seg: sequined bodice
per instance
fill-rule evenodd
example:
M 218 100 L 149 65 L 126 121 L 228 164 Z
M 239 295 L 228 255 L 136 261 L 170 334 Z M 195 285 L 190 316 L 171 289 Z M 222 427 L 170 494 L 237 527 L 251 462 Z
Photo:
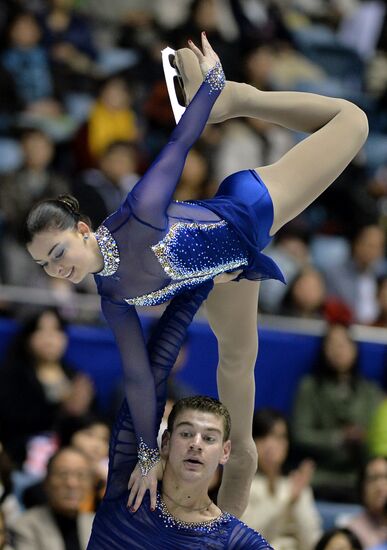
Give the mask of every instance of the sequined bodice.
M 156 274 L 158 269 L 151 267 L 152 260 L 157 263 L 161 269 L 160 277 L 154 279 L 154 289 L 136 296 L 125 296 L 122 292 L 124 301 L 131 305 L 150 306 L 165 302 L 184 289 L 193 287 L 224 272 L 234 270 L 248 263 L 247 253 L 233 230 L 225 220 L 210 222 L 189 221 L 183 220 L 177 221 L 171 220 L 169 229 L 162 238 L 154 244 L 149 244 L 150 231 L 146 231 L 148 243 L 144 243 L 148 253 L 148 265 L 146 271 Z M 95 234 L 104 260 L 104 269 L 98 275 L 104 277 L 111 277 L 120 271 L 120 264 L 125 263 L 125 259 L 120 259 L 130 245 L 127 241 L 122 243 L 121 247 L 107 227 L 102 224 Z M 128 283 L 129 272 L 126 276 L 126 282 L 125 287 L 130 290 Z M 139 274 L 138 269 L 133 277 L 138 278 Z M 154 237 L 159 239 L 159 232 Z M 138 254 L 143 253 L 139 249 Z

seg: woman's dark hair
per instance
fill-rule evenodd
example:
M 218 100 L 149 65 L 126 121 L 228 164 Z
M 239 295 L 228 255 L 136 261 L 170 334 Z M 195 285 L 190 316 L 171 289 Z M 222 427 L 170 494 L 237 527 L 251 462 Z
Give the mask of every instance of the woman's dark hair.
M 286 424 L 288 435 L 289 433 L 289 428 L 287 420 L 285 416 L 280 412 L 274 409 L 270 408 L 262 408 L 257 411 L 254 416 L 253 421 L 253 438 L 258 439 L 263 438 L 267 436 L 273 431 L 274 427 L 278 422 L 282 422 Z
M 61 447 L 72 446 L 72 438 L 77 432 L 89 429 L 97 424 L 104 424 L 110 431 L 110 425 L 103 417 L 92 413 L 85 413 L 84 415 L 76 416 L 66 416 L 60 420 L 57 431 L 59 436 Z
M 316 378 L 321 381 L 325 379 L 337 379 L 337 374 L 326 355 L 325 348 L 326 343 L 332 332 L 339 327 L 346 331 L 350 340 L 353 340 L 349 333 L 348 326 L 342 323 L 333 323 L 328 325 L 327 330 L 321 342 L 320 351 L 315 364 L 313 373 Z M 348 374 L 350 376 L 352 384 L 355 386 L 359 378 L 359 350 L 356 342 L 354 342 L 356 349 L 356 354 L 352 368 Z
M 34 358 L 31 353 L 29 345 L 31 336 L 37 329 L 40 320 L 44 314 L 49 313 L 53 314 L 58 321 L 59 326 L 62 331 L 66 331 L 66 323 L 59 313 L 57 309 L 53 308 L 47 308 L 36 313 L 25 321 L 11 342 L 5 359 L 5 367 L 13 368 L 14 365 L 19 365 L 23 367 L 33 366 L 34 362 Z
M 365 485 L 367 478 L 367 471 L 370 464 L 377 460 L 384 460 L 387 464 L 387 458 L 383 456 L 374 455 L 369 458 L 361 463 L 358 476 L 357 483 L 359 502 L 364 505 L 364 493 Z
M 314 550 L 325 550 L 328 544 L 336 535 L 341 534 L 345 536 L 350 543 L 353 550 L 363 550 L 363 546 L 357 536 L 350 530 L 346 528 L 335 528 L 331 530 L 324 533 L 320 539 L 317 543 Z
M 25 226 L 25 244 L 31 243 L 35 235 L 43 231 L 52 230 L 58 230 L 63 231 L 69 229 L 74 229 L 76 225 L 79 221 L 83 221 L 91 227 L 91 223 L 90 218 L 82 214 L 79 210 L 79 203 L 77 199 L 71 195 L 63 194 L 54 199 L 46 199 L 39 202 L 33 206 L 28 215 Z

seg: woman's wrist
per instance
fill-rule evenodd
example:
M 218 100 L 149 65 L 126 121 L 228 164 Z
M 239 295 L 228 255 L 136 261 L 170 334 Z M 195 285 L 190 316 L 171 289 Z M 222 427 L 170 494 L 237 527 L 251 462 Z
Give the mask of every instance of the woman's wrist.
M 221 64 L 218 60 L 214 66 L 207 70 L 205 70 L 201 67 L 204 78 L 204 82 L 208 84 L 210 88 L 210 92 L 216 91 L 221 91 L 225 86 L 226 80 L 224 72 Z
M 145 444 L 145 443 L 141 437 L 137 450 L 138 456 L 138 462 L 142 476 L 146 476 L 153 467 L 160 462 L 161 458 L 160 456 L 160 452 L 158 448 L 152 448 Z

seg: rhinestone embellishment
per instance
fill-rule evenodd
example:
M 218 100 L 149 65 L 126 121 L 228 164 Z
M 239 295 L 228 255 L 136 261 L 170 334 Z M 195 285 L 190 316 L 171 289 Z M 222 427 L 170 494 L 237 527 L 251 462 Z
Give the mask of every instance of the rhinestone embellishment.
M 108 229 L 102 224 L 95 232 L 95 236 L 102 255 L 104 262 L 104 266 L 102 270 L 97 274 L 100 276 L 110 276 L 114 274 L 117 270 L 119 266 L 120 262 L 120 258 L 119 254 L 118 247 L 112 235 Z
M 222 91 L 225 86 L 226 81 L 224 73 L 220 62 L 217 62 L 214 67 L 209 70 L 206 75 L 203 81 L 209 84 L 210 89 L 210 93 L 215 92 Z
M 216 518 L 211 520 L 199 522 L 186 522 L 174 517 L 168 510 L 167 507 L 162 499 L 160 494 L 157 494 L 157 507 L 164 524 L 167 528 L 190 529 L 203 531 L 209 533 L 215 531 L 223 524 L 230 521 L 231 517 L 229 513 L 225 512 Z
M 147 445 L 145 443 L 141 437 L 140 440 L 137 451 L 138 455 L 139 466 L 141 471 L 142 476 L 146 476 L 149 472 L 160 460 L 160 453 L 158 448 L 151 448 Z
M 187 279 L 189 277 L 207 276 L 212 277 L 220 273 L 234 269 L 247 264 L 247 260 L 238 252 L 234 242 L 227 243 L 228 248 L 227 253 L 231 255 L 236 254 L 234 258 L 214 267 L 211 263 L 208 251 L 208 244 L 206 249 L 191 241 L 193 236 L 200 231 L 208 232 L 227 228 L 228 223 L 223 220 L 218 222 L 204 224 L 196 223 L 178 222 L 172 225 L 167 235 L 157 244 L 151 247 L 158 259 L 166 274 L 170 277 L 175 280 Z M 197 260 L 202 264 L 201 268 L 196 265 L 189 267 L 183 264 L 181 257 L 185 247 L 189 248 L 189 244 L 196 249 Z M 182 245 L 183 238 L 187 241 Z

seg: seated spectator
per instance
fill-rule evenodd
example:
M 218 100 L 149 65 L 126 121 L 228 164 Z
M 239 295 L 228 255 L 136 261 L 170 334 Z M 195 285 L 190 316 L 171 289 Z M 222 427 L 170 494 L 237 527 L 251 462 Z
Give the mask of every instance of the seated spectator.
M 283 272 L 289 285 L 291 285 L 293 280 L 305 269 L 310 265 L 309 235 L 302 230 L 294 226 L 288 224 L 284 229 L 280 230 L 274 242 L 270 247 L 270 257 L 280 265 Z M 263 312 L 278 314 L 282 299 L 287 292 L 288 287 L 274 280 L 266 280 L 261 282 L 262 288 L 260 299 L 260 307 Z
M 39 267 L 31 265 L 30 259 L 25 251 L 23 230 L 26 216 L 33 204 L 41 199 L 50 198 L 69 192 L 69 185 L 63 177 L 52 169 L 52 163 L 55 152 L 54 144 L 48 135 L 37 129 L 27 129 L 22 132 L 20 141 L 24 158 L 22 166 L 15 172 L 4 175 L 0 180 L 0 209 L 4 224 L 3 228 L 5 232 L 4 253 L 5 254 L 3 268 L 5 282 L 9 284 L 30 286 L 31 278 L 35 279 L 35 285 L 43 285 L 47 278 Z
M 123 78 L 114 75 L 104 82 L 101 87 L 95 104 L 90 113 L 86 130 L 86 146 L 88 154 L 95 160 L 99 158 L 110 144 L 116 141 L 135 141 L 139 135 L 139 129 L 135 114 L 133 110 L 130 90 Z
M 19 504 L 13 492 L 12 474 L 13 466 L 0 441 L 0 509 L 7 523 L 17 518 L 21 511 Z M 0 550 L 1 550 L 1 543 L 0 545 Z
M 23 514 L 10 526 L 14 541 L 15 550 L 49 550 L 74 549 L 85 550 L 91 533 L 93 514 L 81 512 L 80 508 L 82 503 L 91 489 L 92 483 L 92 470 L 86 457 L 79 451 L 70 447 L 65 447 L 52 456 L 47 466 L 47 473 L 45 481 L 45 488 L 47 495 L 47 505 L 34 507 Z
M 4 514 L 1 508 L 0 509 L 0 550 L 12 550 L 12 547 L 7 544 L 7 531 L 5 519 Z
M 369 428 L 368 439 L 368 445 L 370 456 L 384 456 L 387 460 L 387 396 L 385 396 L 373 415 Z M 384 388 L 386 389 L 387 380 L 384 381 Z M 385 373 L 385 378 L 387 378 L 387 373 Z
M 5 448 L 16 465 L 20 468 L 26 459 L 25 469 L 32 474 L 43 475 L 48 456 L 56 447 L 55 428 L 57 420 L 64 415 L 77 416 L 85 414 L 90 408 L 94 397 L 94 390 L 90 379 L 82 373 L 77 373 L 66 365 L 63 359 L 68 343 L 64 322 L 56 311 L 51 309 L 40 312 L 25 323 L 11 344 L 6 358 L 0 370 L 0 436 Z
M 322 319 L 324 316 L 324 309 L 327 299 L 327 295 L 325 281 L 321 273 L 316 269 L 310 266 L 302 270 L 291 283 L 283 299 L 279 313 L 282 315 L 306 318 L 311 318 Z
M 208 163 L 204 155 L 200 152 L 198 148 L 192 148 L 189 153 L 185 164 L 184 169 L 174 195 L 174 200 L 178 200 L 180 201 L 201 199 L 204 197 L 211 197 L 214 193 L 210 186 L 209 171 Z
M 16 13 L 14 18 L 10 23 L 8 28 L 9 34 L 9 45 L 2 54 L 2 63 L 5 68 L 13 77 L 16 87 L 17 96 L 27 110 L 32 110 L 35 114 L 48 115 L 58 115 L 62 109 L 54 97 L 54 87 L 47 54 L 45 50 L 40 46 L 41 32 L 35 16 L 29 12 Z
M 353 312 L 356 322 L 368 324 L 372 323 L 378 316 L 377 293 L 377 280 L 378 270 L 382 269 L 381 265 L 385 252 L 385 237 L 383 229 L 376 225 L 368 225 L 359 229 L 352 240 L 351 258 L 335 268 L 331 267 L 326 273 L 329 294 L 343 301 Z
M 73 191 L 80 204 L 82 211 L 91 219 L 92 223 L 95 228 L 99 226 L 105 218 L 117 209 L 138 180 L 140 176 L 136 173 L 137 163 L 137 153 L 135 148 L 130 142 L 124 141 L 115 141 L 110 144 L 101 155 L 98 162 L 98 168 L 93 168 L 84 172 L 78 182 L 75 183 Z
M 51 61 L 56 88 L 60 94 L 65 94 L 74 90 L 78 92 L 88 92 L 93 90 L 94 79 L 100 75 L 95 62 L 97 54 L 93 38 L 90 20 L 73 11 L 74 0 L 51 0 L 46 3 L 49 7 L 40 20 L 43 32 L 43 43 L 47 50 Z
M 276 550 L 312 550 L 321 533 L 321 525 L 320 518 L 315 505 L 312 492 L 309 484 L 313 471 L 313 464 L 309 461 L 302 462 L 298 468 L 285 477 L 283 470 L 283 466 L 287 457 L 289 445 L 288 427 L 285 419 L 282 414 L 271 409 L 261 409 L 255 415 L 253 425 L 253 434 L 259 457 L 259 469 L 252 483 L 249 502 L 242 519 L 246 524 L 260 532 Z
M 368 426 L 375 411 L 382 398 L 382 390 L 374 383 L 363 378 L 358 370 L 358 348 L 347 327 L 337 324 L 331 324 L 322 342 L 320 355 L 315 365 L 313 373 L 302 379 L 295 397 L 292 424 L 294 441 L 302 455 L 312 458 L 316 463 L 316 471 L 312 482 L 317 498 L 342 502 L 355 502 L 357 497 L 355 487 L 358 466 L 365 457 L 367 450 L 366 443 Z
M 387 458 L 383 457 L 374 457 L 369 460 L 361 470 L 359 482 L 360 497 L 364 510 L 358 514 L 348 518 L 343 519 L 340 524 L 348 528 L 356 534 L 361 542 L 365 550 L 372 550 L 374 546 L 387 542 Z
M 377 290 L 378 314 L 376 319 L 372 325 L 376 327 L 387 328 L 387 275 L 383 275 L 378 279 Z
M 60 441 L 62 446 L 70 446 L 82 452 L 88 459 L 93 472 L 93 484 L 92 491 L 87 496 L 81 507 L 82 511 L 95 511 L 102 499 L 106 487 L 108 468 L 110 429 L 106 422 L 93 415 L 68 418 L 62 423 L 59 434 Z
M 357 536 L 348 529 L 344 528 L 335 528 L 324 534 L 316 545 L 315 550 L 364 550 Z

